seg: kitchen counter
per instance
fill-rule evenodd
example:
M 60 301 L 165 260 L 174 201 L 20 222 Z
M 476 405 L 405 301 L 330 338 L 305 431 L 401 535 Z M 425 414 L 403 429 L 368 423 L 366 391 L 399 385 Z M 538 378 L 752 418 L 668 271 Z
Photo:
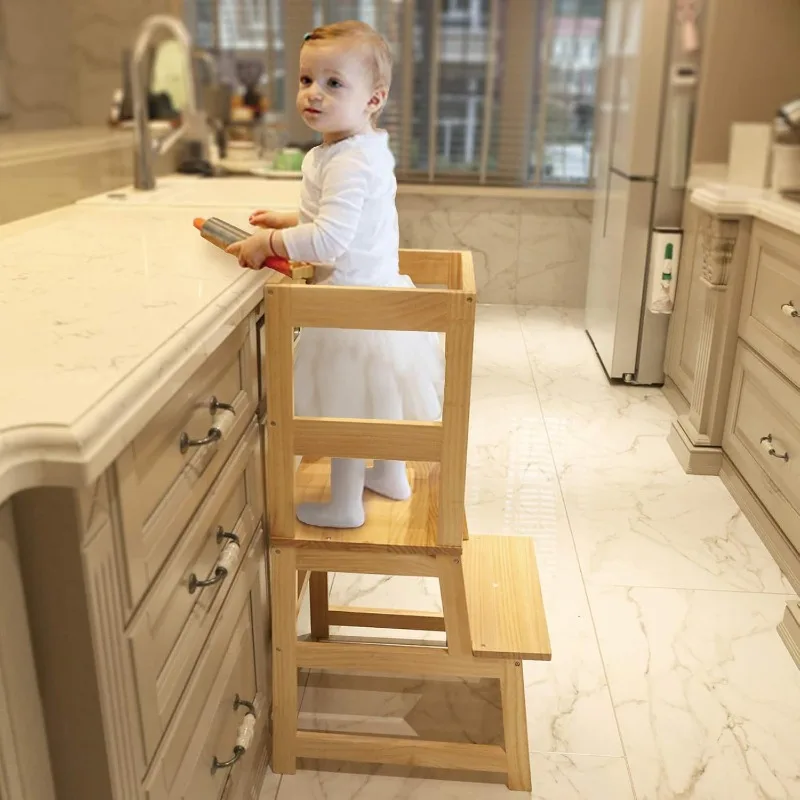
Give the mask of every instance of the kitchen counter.
M 250 272 L 199 236 L 191 220 L 216 214 L 245 229 L 253 203 L 233 204 L 236 186 L 188 177 L 164 181 L 154 194 L 128 194 L 123 215 L 116 194 L 0 225 L 0 504 L 0 606 L 17 624 L 5 660 L 0 659 L 0 696 L 16 698 L 0 722 L 0 774 L 12 775 L 11 794 L 20 800 L 52 800 L 56 797 L 132 798 L 219 797 L 241 800 L 257 795 L 270 756 L 269 619 L 264 514 L 262 333 L 264 284 L 285 279 L 275 271 Z M 233 751 L 245 714 L 230 701 L 237 694 L 253 704 L 252 742 L 233 769 L 210 770 L 199 766 Z M 225 542 L 218 530 L 236 538 L 236 553 L 227 552 L 224 578 L 193 589 L 191 577 L 215 575 Z M 280 187 L 257 181 L 260 204 L 276 206 Z M 85 752 L 92 752 L 92 770 L 85 769 Z
M 222 209 L 246 209 L 251 211 L 261 207 L 276 210 L 297 210 L 299 206 L 301 183 L 295 180 L 278 180 L 250 177 L 231 177 L 211 179 L 185 175 L 171 175 L 158 179 L 155 190 L 145 192 L 139 191 L 130 186 L 89 197 L 78 202 L 83 205 L 114 205 L 120 207 L 143 207 L 166 206 L 183 208 L 201 205 L 213 209 L 216 216 L 224 216 Z
M 190 373 L 261 299 L 265 274 L 241 271 L 234 260 L 202 239 L 191 225 L 193 217 L 212 214 L 208 206 L 188 206 L 182 209 L 137 207 L 120 216 L 118 207 L 79 205 L 0 227 L 0 338 L 5 379 L 0 386 L 0 505 L 9 495 L 35 484 L 79 486 L 90 483 L 109 465 L 142 423 L 178 387 L 176 382 Z M 250 208 L 228 209 L 225 218 L 246 228 Z
M 759 189 L 719 182 L 708 181 L 703 183 L 692 191 L 691 201 L 694 205 L 717 217 L 751 217 L 777 226 L 792 233 L 800 234 L 800 202 L 789 200 L 777 193 L 769 190 Z

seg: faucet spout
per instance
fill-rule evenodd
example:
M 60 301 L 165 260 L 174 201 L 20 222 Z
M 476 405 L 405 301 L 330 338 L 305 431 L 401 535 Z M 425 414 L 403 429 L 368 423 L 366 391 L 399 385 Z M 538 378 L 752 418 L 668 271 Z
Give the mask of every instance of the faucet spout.
M 151 190 L 155 188 L 155 175 L 154 164 L 156 155 L 167 153 L 176 142 L 191 132 L 204 129 L 197 107 L 194 79 L 191 35 L 182 21 L 169 15 L 153 15 L 144 20 L 135 40 L 131 62 L 131 91 L 133 102 L 134 130 L 134 184 L 136 189 Z M 183 111 L 183 120 L 180 127 L 154 143 L 149 126 L 148 107 L 148 87 L 144 72 L 144 64 L 156 35 L 164 32 L 170 34 L 180 45 L 183 57 L 186 79 L 186 107 Z

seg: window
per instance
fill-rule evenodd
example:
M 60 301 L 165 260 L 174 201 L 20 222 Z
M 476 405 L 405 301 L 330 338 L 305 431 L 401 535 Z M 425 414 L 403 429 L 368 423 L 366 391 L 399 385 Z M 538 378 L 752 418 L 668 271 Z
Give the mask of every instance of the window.
M 259 46 L 265 68 L 262 78 L 275 109 L 295 131 L 295 137 L 303 136 L 302 123 L 294 118 L 292 98 L 302 34 L 317 24 L 358 17 L 377 28 L 391 43 L 396 61 L 392 92 L 382 123 L 391 133 L 399 178 L 405 181 L 519 186 L 552 185 L 586 185 L 590 181 L 595 103 L 604 0 L 193 0 L 196 7 L 198 43 L 206 47 L 212 37 L 201 35 L 199 5 L 216 8 L 213 39 L 220 53 L 255 54 Z

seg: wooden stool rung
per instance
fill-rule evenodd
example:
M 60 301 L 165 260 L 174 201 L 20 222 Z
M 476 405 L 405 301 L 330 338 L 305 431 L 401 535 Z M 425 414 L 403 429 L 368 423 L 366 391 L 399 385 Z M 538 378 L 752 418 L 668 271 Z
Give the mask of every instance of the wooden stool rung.
M 359 763 L 374 763 L 423 768 L 453 769 L 502 773 L 507 769 L 506 753 L 501 746 L 443 742 L 384 736 L 368 736 L 305 730 L 297 732 L 297 749 L 298 757 L 323 760 L 330 759 Z
M 408 611 L 341 606 L 331 606 L 328 611 L 328 621 L 331 626 L 366 628 L 443 632 L 445 628 L 444 617 L 440 614 L 428 612 Z

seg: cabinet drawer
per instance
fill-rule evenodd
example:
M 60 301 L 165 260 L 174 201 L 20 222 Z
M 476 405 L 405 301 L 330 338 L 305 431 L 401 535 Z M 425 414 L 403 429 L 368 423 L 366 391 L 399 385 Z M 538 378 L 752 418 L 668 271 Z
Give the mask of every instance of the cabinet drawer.
M 800 237 L 791 235 L 763 223 L 756 223 L 753 232 L 743 299 L 740 332 L 743 339 L 792 380 L 795 384 L 800 385 Z
M 180 540 L 128 629 L 142 720 L 146 759 L 151 758 L 175 708 L 215 618 L 236 576 L 237 570 L 261 521 L 263 497 L 258 427 L 255 420 L 236 448 Z M 215 569 L 224 548 L 228 546 L 228 554 L 236 553 L 223 533 L 238 537 L 239 544 L 238 558 L 231 562 L 226 576 L 213 586 L 192 588 L 191 578 L 204 580 L 215 577 Z
M 135 605 L 155 578 L 176 542 L 177 536 L 183 529 L 254 416 L 257 404 L 255 321 L 252 315 L 234 331 L 206 362 L 179 390 L 121 455 L 116 463 L 132 604 Z M 190 447 L 182 452 L 180 439 L 184 434 L 194 441 L 207 436 L 213 427 L 221 431 L 220 439 L 204 446 Z M 235 413 L 220 409 L 212 413 L 212 398 L 232 405 Z
M 800 550 L 800 391 L 740 342 L 735 363 L 723 448 L 764 505 L 793 544 Z M 769 447 L 774 448 L 775 453 L 770 456 Z M 781 458 L 782 454 L 788 454 L 788 460 Z M 771 442 L 761 440 L 771 436 Z
M 261 755 L 269 710 L 266 668 L 265 619 L 265 553 L 263 533 L 260 529 L 236 580 L 178 710 L 144 782 L 147 800 L 218 800 L 228 795 L 239 772 L 251 772 Z M 231 758 L 239 729 L 247 712 L 245 707 L 233 708 L 236 696 L 243 700 L 253 702 L 257 713 L 256 730 L 251 747 L 232 767 L 212 772 L 213 760 L 225 761 Z

